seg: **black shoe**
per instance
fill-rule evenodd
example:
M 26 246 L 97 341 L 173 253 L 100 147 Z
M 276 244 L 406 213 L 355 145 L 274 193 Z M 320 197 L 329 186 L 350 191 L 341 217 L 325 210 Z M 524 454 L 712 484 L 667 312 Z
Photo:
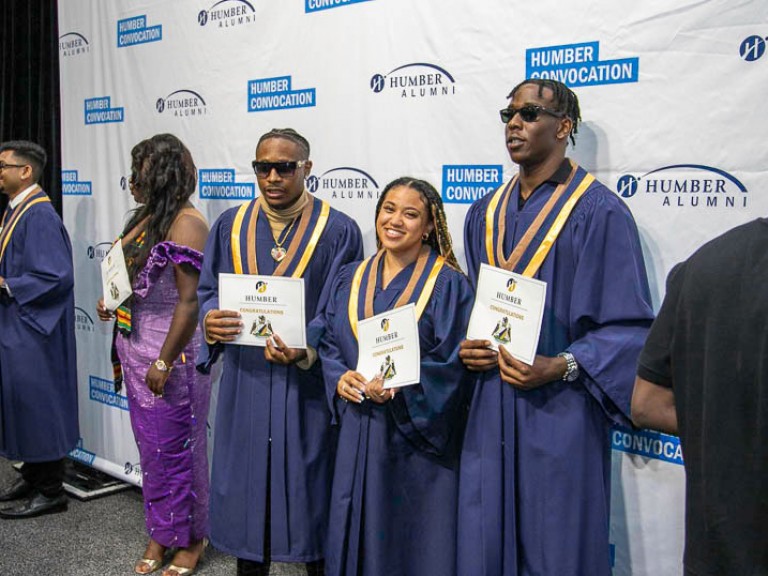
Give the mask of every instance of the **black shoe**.
M 15 500 L 23 498 L 32 494 L 33 490 L 33 486 L 22 477 L 19 477 L 11 486 L 0 493 L 0 502 L 3 502 Z
M 40 493 L 38 493 L 16 506 L 0 510 L 0 517 L 7 519 L 15 519 L 30 518 L 47 514 L 61 512 L 67 509 L 68 501 L 66 495 L 62 494 L 58 496 L 50 498 Z

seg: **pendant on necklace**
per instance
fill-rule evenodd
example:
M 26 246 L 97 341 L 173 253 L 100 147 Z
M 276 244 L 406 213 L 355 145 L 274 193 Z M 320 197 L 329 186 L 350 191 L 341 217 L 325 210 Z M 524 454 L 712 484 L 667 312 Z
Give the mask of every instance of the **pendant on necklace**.
M 271 250 L 271 255 L 273 259 L 277 262 L 281 262 L 285 257 L 287 253 L 286 249 L 281 246 L 274 246 Z

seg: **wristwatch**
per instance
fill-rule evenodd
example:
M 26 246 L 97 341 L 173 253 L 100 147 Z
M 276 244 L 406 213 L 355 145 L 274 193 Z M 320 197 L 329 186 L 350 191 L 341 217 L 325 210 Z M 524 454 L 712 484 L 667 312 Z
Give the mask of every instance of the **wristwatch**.
M 579 367 L 577 362 L 575 358 L 572 353 L 566 351 L 560 353 L 556 356 L 561 357 L 566 360 L 567 365 L 566 367 L 566 371 L 562 377 L 562 380 L 569 382 L 571 382 L 577 379 L 579 375 Z
M 11 297 L 12 295 L 10 288 L 5 280 L 3 278 L 3 280 L 0 284 L 0 291 L 1 291 L 5 292 L 8 297 Z
M 172 368 L 172 366 L 168 366 L 165 361 L 161 359 L 157 359 L 153 364 L 154 367 L 158 370 L 162 372 L 170 372 Z

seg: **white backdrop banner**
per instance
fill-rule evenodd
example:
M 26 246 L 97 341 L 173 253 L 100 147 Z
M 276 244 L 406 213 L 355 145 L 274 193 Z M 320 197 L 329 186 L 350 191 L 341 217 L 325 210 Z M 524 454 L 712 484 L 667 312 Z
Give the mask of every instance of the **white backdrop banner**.
M 463 258 L 463 218 L 471 202 L 491 191 L 516 171 L 507 156 L 499 114 L 512 87 L 527 77 L 553 78 L 569 84 L 580 98 L 583 120 L 571 155 L 628 203 L 640 229 L 655 307 L 660 306 L 667 271 L 704 242 L 734 226 L 768 213 L 768 202 L 758 183 L 766 181 L 768 150 L 763 141 L 768 122 L 757 106 L 768 77 L 768 3 L 758 0 L 665 1 L 564 3 L 559 1 L 359 0 L 69 0 L 59 3 L 64 213 L 75 251 L 78 356 L 82 440 L 73 457 L 130 482 L 140 483 L 140 470 L 124 395 L 113 392 L 109 351 L 111 327 L 96 320 L 95 304 L 101 293 L 99 263 L 133 207 L 127 187 L 132 145 L 156 133 L 173 132 L 189 146 L 199 170 L 195 203 L 212 223 L 223 210 L 254 197 L 257 186 L 250 166 L 258 136 L 274 127 L 293 127 L 310 140 L 314 165 L 307 189 L 356 219 L 364 233 L 367 254 L 374 250 L 373 213 L 380 190 L 393 178 L 406 174 L 431 181 L 442 193 L 459 256 Z M 612 553 L 615 575 L 680 575 L 683 537 L 684 473 L 677 438 L 617 429 L 613 433 Z

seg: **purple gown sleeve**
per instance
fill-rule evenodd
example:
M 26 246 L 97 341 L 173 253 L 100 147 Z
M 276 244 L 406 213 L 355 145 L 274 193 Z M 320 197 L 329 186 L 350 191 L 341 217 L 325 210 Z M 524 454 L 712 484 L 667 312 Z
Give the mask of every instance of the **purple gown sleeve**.
M 233 218 L 237 208 L 232 208 L 224 213 L 216 220 L 206 241 L 198 286 L 199 316 L 202 330 L 202 322 L 208 312 L 219 308 L 218 293 L 218 273 L 230 273 L 234 272 L 231 260 L 230 245 L 230 240 Z M 204 373 L 208 373 L 225 346 L 221 343 L 209 344 L 203 339 L 197 361 L 197 368 Z

